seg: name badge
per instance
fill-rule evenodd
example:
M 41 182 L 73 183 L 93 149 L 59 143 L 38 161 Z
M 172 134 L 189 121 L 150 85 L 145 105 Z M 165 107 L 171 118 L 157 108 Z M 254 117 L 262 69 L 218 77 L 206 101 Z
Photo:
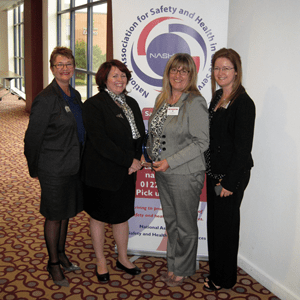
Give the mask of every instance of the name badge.
M 71 111 L 69 107 L 70 106 L 65 106 L 65 109 L 68 114 L 70 111 Z
M 168 107 L 167 114 L 167 116 L 174 115 L 178 115 L 179 111 L 179 107 Z

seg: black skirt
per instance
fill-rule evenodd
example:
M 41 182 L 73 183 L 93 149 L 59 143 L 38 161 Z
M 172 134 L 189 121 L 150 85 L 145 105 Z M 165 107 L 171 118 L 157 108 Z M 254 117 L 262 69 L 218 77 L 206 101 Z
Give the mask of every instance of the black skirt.
M 83 210 L 83 187 L 80 178 L 79 174 L 68 176 L 55 177 L 46 175 L 39 174 L 38 178 L 41 186 L 41 198 L 40 211 L 42 215 L 46 218 L 50 220 L 62 220 L 70 218 L 75 216 Z
M 134 173 L 130 175 L 126 175 L 122 184 L 119 190 L 115 191 L 111 191 L 103 189 L 87 186 L 84 187 L 84 210 L 94 219 L 103 222 L 111 224 L 117 224 L 122 223 L 126 221 L 134 215 L 135 188 L 136 174 Z

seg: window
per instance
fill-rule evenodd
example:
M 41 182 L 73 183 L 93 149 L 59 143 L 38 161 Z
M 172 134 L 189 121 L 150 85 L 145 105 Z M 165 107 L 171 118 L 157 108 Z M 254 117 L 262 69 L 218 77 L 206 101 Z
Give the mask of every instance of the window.
M 80 92 L 83 101 L 92 96 L 98 92 L 97 86 L 95 82 L 95 75 L 100 65 L 106 61 L 107 18 L 107 1 L 77 0 L 58 0 L 58 18 L 57 22 L 58 26 L 58 38 L 57 45 L 64 46 L 71 48 L 75 57 L 76 66 L 74 78 L 71 80 L 71 84 Z
M 14 41 L 14 72 L 18 74 L 23 76 L 23 78 L 17 79 L 15 79 L 15 87 L 19 89 L 20 91 L 25 92 L 25 73 L 24 52 L 24 6 L 23 4 L 13 9 L 13 19 Z

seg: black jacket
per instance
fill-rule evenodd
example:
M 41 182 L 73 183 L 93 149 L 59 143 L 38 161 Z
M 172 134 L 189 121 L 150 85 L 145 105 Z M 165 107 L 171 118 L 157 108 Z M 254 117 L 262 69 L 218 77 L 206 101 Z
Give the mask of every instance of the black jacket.
M 80 145 L 78 137 L 76 120 L 63 97 L 59 87 L 55 79 L 41 92 L 40 92 L 34 100 L 32 105 L 29 123 L 24 140 L 25 144 L 24 153 L 27 159 L 29 171 L 31 177 L 38 177 L 38 174 L 41 173 L 53 176 L 67 176 L 77 174 L 80 168 Z M 76 90 L 70 87 L 75 94 L 77 103 L 82 107 L 81 96 Z
M 105 90 L 92 97 L 85 102 L 83 106 L 83 120 L 86 131 L 86 142 L 82 164 L 82 178 L 86 185 L 113 191 L 119 189 L 128 170 L 132 163 L 134 158 L 140 160 L 142 152 L 142 142 L 145 132 L 144 124 L 139 106 L 133 98 L 126 96 L 126 101 L 132 110 L 138 130 L 141 136 L 134 144 L 130 125 L 125 115 L 122 110 L 111 98 Z
M 234 101 L 227 109 L 221 108 L 215 112 L 210 125 L 210 156 L 211 170 L 213 174 L 225 174 L 221 184 L 226 189 L 233 192 L 235 191 L 239 184 L 239 179 L 246 170 L 250 170 L 253 166 L 253 160 L 251 154 L 253 140 L 255 116 L 255 106 L 252 100 L 246 92 L 245 92 L 236 99 Z M 209 108 L 210 112 L 214 108 L 219 97 L 215 97 L 212 101 Z M 216 92 L 218 93 L 222 93 L 222 89 Z

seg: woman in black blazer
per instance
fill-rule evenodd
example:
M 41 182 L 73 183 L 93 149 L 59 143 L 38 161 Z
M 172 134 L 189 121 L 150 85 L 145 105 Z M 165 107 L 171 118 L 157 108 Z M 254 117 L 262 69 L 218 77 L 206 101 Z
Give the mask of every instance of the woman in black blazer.
M 83 108 L 83 118 L 87 136 L 82 165 L 82 178 L 85 184 L 84 201 L 84 209 L 90 216 L 90 225 L 93 244 L 97 260 L 96 273 L 99 282 L 104 283 L 109 282 L 109 274 L 104 253 L 105 229 L 105 223 L 112 224 L 113 233 L 118 249 L 118 258 L 116 266 L 132 275 L 140 274 L 141 270 L 129 261 L 127 255 L 127 247 L 129 230 L 128 225 L 128 219 L 134 215 L 134 208 L 136 173 L 142 167 L 140 162 L 142 151 L 142 142 L 145 131 L 144 124 L 139 106 L 135 100 L 127 95 L 126 86 L 131 77 L 131 73 L 124 64 L 117 60 L 112 60 L 101 65 L 96 75 L 96 80 L 100 92 L 85 102 Z
M 64 47 L 56 47 L 50 56 L 50 67 L 55 79 L 33 100 L 29 124 L 25 136 L 25 154 L 28 164 L 30 176 L 38 179 L 41 186 L 41 199 L 40 212 L 45 218 L 44 232 L 49 258 L 47 269 L 55 284 L 62 286 L 70 286 L 63 274 L 60 265 L 67 271 L 81 270 L 78 266 L 71 263 L 65 253 L 65 245 L 69 218 L 73 217 L 83 209 L 83 203 L 82 186 L 79 174 L 81 150 L 83 145 L 85 132 L 83 124 L 81 110 L 82 106 L 80 94 L 68 84 L 74 73 L 75 61 L 71 50 Z
M 250 178 L 250 170 L 253 166 L 251 152 L 253 139 L 255 115 L 255 106 L 242 85 L 242 70 L 240 56 L 234 50 L 223 48 L 215 53 L 212 60 L 212 93 L 213 97 L 209 108 L 210 120 L 210 144 L 209 149 L 206 153 L 207 171 L 207 203 L 208 207 L 207 218 L 208 248 L 210 275 L 206 278 L 205 287 L 210 290 L 218 290 L 222 288 L 231 288 L 235 285 L 237 278 L 237 259 L 239 239 L 240 213 L 240 205 L 246 188 Z M 222 88 L 216 91 L 216 83 Z

